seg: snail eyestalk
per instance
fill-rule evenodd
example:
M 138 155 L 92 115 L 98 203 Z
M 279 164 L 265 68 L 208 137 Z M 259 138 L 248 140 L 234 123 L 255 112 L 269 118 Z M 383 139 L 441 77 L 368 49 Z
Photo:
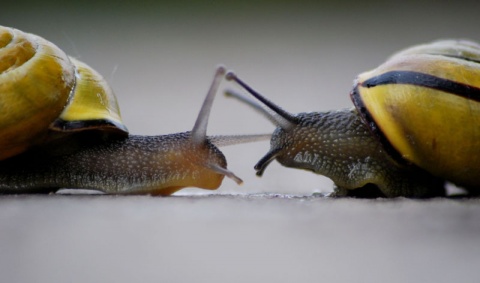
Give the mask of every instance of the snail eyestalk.
M 202 146 L 206 144 L 208 138 L 206 134 L 208 123 L 208 121 L 215 96 L 218 90 L 221 81 L 226 71 L 225 67 L 221 66 L 218 66 L 215 73 L 214 78 L 208 92 L 206 97 L 199 112 L 198 116 L 191 133 L 191 140 L 193 145 Z M 241 184 L 244 182 L 232 172 L 225 168 L 224 168 L 217 164 L 215 160 L 206 159 L 204 165 L 204 166 L 219 174 L 224 175 L 235 181 L 237 184 Z M 235 142 L 231 141 L 231 145 Z
M 237 92 L 229 89 L 224 92 L 225 97 L 230 97 L 236 99 L 245 104 L 249 106 L 269 120 L 272 124 L 276 126 L 280 126 L 279 123 L 279 119 L 282 119 L 277 114 L 270 110 L 265 108 L 260 104 L 256 101 Z
M 205 99 L 203 103 L 194 126 L 192 130 L 192 139 L 193 143 L 198 144 L 203 144 L 206 139 L 206 134 L 208 123 L 208 121 L 213 103 L 216 94 L 222 78 L 225 74 L 226 70 L 224 66 L 219 66 L 216 71 L 212 83 Z
M 299 122 L 298 118 L 294 115 L 284 110 L 280 107 L 264 97 L 240 79 L 237 76 L 233 71 L 229 71 L 225 76 L 226 79 L 235 82 L 257 99 L 270 109 L 275 112 L 279 116 L 272 116 L 268 119 L 284 129 L 289 129 L 294 127 Z M 242 101 L 246 103 L 254 108 L 258 108 L 247 101 L 240 99 Z

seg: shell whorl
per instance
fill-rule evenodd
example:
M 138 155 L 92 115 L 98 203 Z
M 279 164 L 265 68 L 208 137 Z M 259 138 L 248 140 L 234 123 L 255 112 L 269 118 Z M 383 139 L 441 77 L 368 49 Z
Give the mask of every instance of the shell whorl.
M 83 130 L 93 128 L 108 127 L 124 134 L 128 131 L 121 121 L 119 109 L 115 96 L 105 80 L 95 71 L 85 64 L 67 56 L 63 51 L 54 44 L 38 36 L 7 27 L 0 27 L 0 161 L 20 153 L 32 146 L 44 142 L 51 130 L 62 131 Z M 86 124 L 85 121 L 94 121 Z
M 59 116 L 68 100 L 75 83 L 75 69 L 66 54 L 53 44 L 40 37 L 13 29 L 0 26 L 0 149 L 0 159 L 4 159 L 17 154 L 42 140 L 48 131 L 48 126 Z

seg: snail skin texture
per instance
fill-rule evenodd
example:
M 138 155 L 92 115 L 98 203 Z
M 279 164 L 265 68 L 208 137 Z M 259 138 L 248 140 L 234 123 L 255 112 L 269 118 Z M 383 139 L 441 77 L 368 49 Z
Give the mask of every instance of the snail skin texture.
M 40 37 L 7 27 L 0 27 L 0 193 L 45 193 L 54 192 L 61 188 L 80 188 L 97 190 L 112 194 L 144 194 L 169 195 L 184 187 L 197 187 L 212 190 L 218 188 L 225 175 L 241 184 L 240 179 L 227 169 L 226 159 L 217 146 L 265 139 L 267 136 L 206 136 L 209 113 L 220 82 L 226 70 L 219 66 L 192 131 L 182 133 L 158 136 L 147 136 L 129 135 L 121 120 L 119 108 L 114 93 L 98 73 L 86 65 L 68 56 L 56 46 Z
M 230 91 L 229 94 L 245 102 L 267 116 L 277 127 L 271 138 L 271 149 L 255 166 L 258 175 L 262 175 L 269 163 L 275 159 L 284 166 L 309 170 L 332 179 L 335 185 L 333 196 L 385 197 L 432 197 L 445 195 L 445 180 L 464 188 L 471 195 L 480 195 L 480 44 L 463 40 L 443 40 L 409 48 L 394 55 L 374 70 L 360 74 L 355 81 L 350 96 L 356 108 L 333 111 L 290 114 L 263 97 L 232 73 L 227 74 L 227 79 L 234 80 L 270 109 L 264 109 L 257 102 Z

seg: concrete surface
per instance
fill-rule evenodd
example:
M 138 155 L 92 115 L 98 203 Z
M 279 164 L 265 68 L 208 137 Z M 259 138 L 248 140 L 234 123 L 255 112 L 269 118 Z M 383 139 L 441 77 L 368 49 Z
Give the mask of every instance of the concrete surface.
M 300 282 L 477 282 L 480 277 L 480 199 L 384 200 L 334 199 L 285 195 L 257 194 L 253 195 L 207 195 L 166 197 L 85 195 L 7 196 L 0 197 L 0 282 Z

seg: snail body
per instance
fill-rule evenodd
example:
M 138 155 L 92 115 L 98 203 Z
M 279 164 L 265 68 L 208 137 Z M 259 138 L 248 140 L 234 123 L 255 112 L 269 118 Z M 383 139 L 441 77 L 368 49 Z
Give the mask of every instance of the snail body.
M 207 189 L 218 189 L 225 175 L 241 184 L 240 179 L 227 169 L 226 159 L 217 146 L 264 139 L 266 136 L 219 136 L 207 137 L 206 132 L 210 110 L 221 79 L 226 70 L 219 66 L 192 131 L 188 132 L 158 136 L 130 135 L 122 121 L 116 97 L 101 75 L 85 64 L 69 57 L 55 45 L 40 37 L 7 27 L 0 27 L 0 193 L 44 193 L 53 192 L 61 188 L 79 188 L 90 189 L 116 194 L 145 194 L 168 195 L 184 187 L 197 187 Z
M 480 194 L 480 121 L 480 45 L 469 41 L 445 40 L 409 48 L 394 55 L 376 69 L 359 75 L 350 94 L 355 108 L 335 111 L 290 114 L 256 92 L 232 73 L 226 74 L 228 78 L 236 81 L 269 108 L 274 114 L 260 110 L 278 126 L 271 138 L 271 149 L 255 166 L 258 175 L 262 175 L 268 164 L 275 159 L 284 166 L 309 170 L 331 178 L 336 185 L 334 196 L 391 197 L 429 197 L 445 195 L 445 180 L 465 188 L 472 195 Z M 259 109 L 256 102 L 241 97 L 244 102 Z
M 61 188 L 82 188 L 98 190 L 111 194 L 138 194 L 169 195 L 184 187 L 193 186 L 206 189 L 215 189 L 219 187 L 225 174 L 232 174 L 226 169 L 226 159 L 217 147 L 209 140 L 198 146 L 191 144 L 191 132 L 157 136 L 145 136 L 131 135 L 127 138 L 101 141 L 100 138 L 84 142 L 71 153 L 66 154 L 62 153 L 56 154 L 49 150 L 36 149 L 11 158 L 0 163 L 0 192 L 5 193 L 48 193 Z M 84 137 L 74 137 L 77 141 L 83 139 L 91 139 L 91 134 Z M 216 170 L 215 165 L 226 171 L 222 174 Z M 238 183 L 242 182 L 239 178 L 231 175 Z M 212 168 L 208 167 L 206 161 L 212 163 Z

